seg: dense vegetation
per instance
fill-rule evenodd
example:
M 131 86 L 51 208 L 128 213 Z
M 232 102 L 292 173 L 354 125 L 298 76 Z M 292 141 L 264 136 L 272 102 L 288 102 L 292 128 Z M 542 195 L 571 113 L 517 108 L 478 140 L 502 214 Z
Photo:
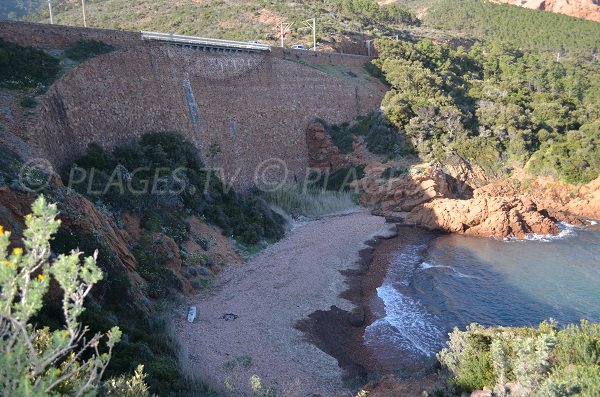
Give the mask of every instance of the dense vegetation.
M 34 13 L 38 11 L 43 5 L 48 3 L 44 0 L 5 0 L 0 3 L 0 19 L 8 19 L 6 18 L 15 19 L 20 18 L 26 15 Z
M 89 26 L 124 29 L 133 31 L 150 30 L 241 40 L 268 40 L 275 43 L 280 21 L 294 22 L 294 27 L 286 37 L 291 40 L 300 40 L 308 45 L 311 40 L 309 29 L 303 28 L 303 21 L 314 17 L 318 18 L 318 40 L 331 34 L 370 31 L 393 31 L 400 27 L 419 23 L 415 16 L 394 4 L 381 6 L 374 0 L 322 0 L 304 1 L 258 0 L 250 2 L 231 2 L 219 0 L 173 2 L 168 0 L 148 2 L 147 0 L 107 0 L 86 3 L 87 19 Z M 81 3 L 66 0 L 54 1 L 55 21 L 61 24 L 82 25 L 81 10 Z M 48 12 L 45 8 L 31 19 L 41 21 L 48 21 Z
M 112 153 L 107 153 L 99 145 L 91 145 L 87 153 L 64 177 L 65 184 L 96 201 L 100 200 L 114 211 L 127 210 L 141 215 L 143 227 L 150 231 L 163 231 L 179 244 L 188 238 L 184 220 L 188 215 L 195 214 L 221 227 L 225 235 L 232 236 L 244 244 L 255 244 L 264 239 L 276 240 L 284 236 L 283 218 L 269 209 L 264 202 L 254 196 L 244 196 L 237 193 L 230 187 L 224 185 L 214 173 L 205 168 L 193 145 L 175 133 L 156 133 L 145 135 L 140 141 L 119 147 Z
M 402 2 L 380 5 L 374 0 L 318 0 L 314 1 L 258 0 L 247 2 L 228 2 L 220 0 L 197 1 L 155 1 L 150 4 L 144 0 L 107 0 L 88 3 L 86 8 L 89 26 L 132 30 L 152 30 L 242 40 L 266 40 L 277 44 L 280 21 L 295 22 L 292 31 L 286 36 L 289 44 L 299 41 L 307 45 L 310 41 L 310 31 L 303 27 L 303 21 L 317 16 L 318 41 L 330 39 L 337 34 L 370 34 L 380 37 L 386 35 L 398 35 L 410 40 L 421 37 L 443 40 L 493 39 L 502 41 L 522 49 L 537 52 L 545 51 L 576 55 L 589 55 L 600 47 L 600 24 L 562 15 L 480 0 L 407 0 Z M 80 3 L 66 0 L 55 1 L 55 21 L 62 24 L 82 25 Z M 47 22 L 48 11 L 43 7 L 40 12 L 28 18 Z M 417 12 L 421 15 L 422 22 L 414 16 Z
M 421 7 L 428 7 L 423 20 L 428 25 L 446 31 L 463 32 L 475 37 L 487 40 L 497 40 L 521 49 L 536 52 L 558 52 L 589 56 L 597 53 L 600 49 L 600 23 L 585 20 L 554 13 L 527 9 L 521 7 L 503 4 L 498 4 L 483 0 L 421 0 L 416 3 Z
M 362 139 L 366 144 L 368 150 L 372 153 L 389 157 L 396 157 L 402 155 L 410 154 L 414 152 L 412 145 L 402 134 L 398 134 L 394 127 L 384 115 L 380 112 L 372 112 L 366 115 L 359 116 L 350 123 L 343 123 L 339 125 L 331 125 L 323 121 L 319 121 L 323 124 L 327 134 L 331 137 L 332 141 L 342 153 L 350 153 L 353 149 L 353 143 L 358 139 Z
M 447 372 L 453 392 L 473 391 L 486 387 L 500 396 L 507 395 L 506 388 L 510 387 L 512 394 L 521 395 L 550 396 L 581 396 L 590 397 L 600 395 L 600 324 L 591 324 L 583 320 L 580 325 L 569 325 L 563 329 L 558 329 L 555 324 L 543 323 L 537 328 L 513 328 L 503 327 L 487 329 L 476 324 L 470 325 L 465 332 L 456 329 L 451 333 L 448 346 L 438 354 L 438 358 Z
M 382 104 L 386 117 L 398 130 L 400 134 L 408 136 L 421 156 L 427 159 L 438 159 L 444 161 L 451 157 L 457 157 L 480 164 L 489 174 L 501 174 L 512 166 L 524 166 L 534 174 L 550 175 L 572 183 L 588 182 L 600 175 L 600 113 L 597 106 L 600 100 L 600 65 L 592 60 L 565 61 L 557 62 L 553 58 L 523 52 L 502 44 L 475 45 L 468 51 L 461 48 L 454 50 L 445 45 L 434 45 L 430 40 L 422 40 L 416 44 L 382 39 L 376 43 L 381 55 L 375 62 L 384 73 L 391 87 Z
M 107 53 L 111 52 L 115 49 L 113 47 L 105 43 L 94 40 L 79 40 L 76 44 L 70 47 L 65 50 L 65 56 L 69 58 L 78 62 L 82 62 L 93 57 Z

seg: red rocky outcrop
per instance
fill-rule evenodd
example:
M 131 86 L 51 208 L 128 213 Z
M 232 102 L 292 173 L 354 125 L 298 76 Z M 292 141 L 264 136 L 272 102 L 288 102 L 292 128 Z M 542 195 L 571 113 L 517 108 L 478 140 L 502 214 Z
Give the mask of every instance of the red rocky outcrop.
M 481 236 L 489 236 L 498 238 L 513 237 L 521 239 L 531 234 L 554 235 L 559 233 L 558 227 L 548 214 L 539 211 L 535 203 L 527 198 L 509 197 L 487 197 L 483 196 L 467 200 L 441 199 L 436 199 L 414 208 L 406 218 L 406 222 L 438 230 Z

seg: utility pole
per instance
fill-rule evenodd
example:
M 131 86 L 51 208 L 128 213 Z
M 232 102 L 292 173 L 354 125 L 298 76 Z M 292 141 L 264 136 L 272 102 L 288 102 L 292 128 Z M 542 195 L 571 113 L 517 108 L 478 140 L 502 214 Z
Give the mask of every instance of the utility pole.
M 49 13 L 50 17 L 50 24 L 53 24 L 53 20 L 52 5 L 51 0 L 48 0 Z
M 316 51 L 316 18 L 313 18 L 313 28 L 312 26 L 313 32 L 313 50 Z
M 87 27 L 86 17 L 85 4 L 85 0 L 82 0 L 82 7 L 83 17 L 83 21 L 84 27 Z
M 281 36 L 281 47 L 284 47 L 284 39 L 285 33 L 289 32 L 294 23 L 287 23 L 281 22 L 280 28 Z
M 304 21 L 304 25 L 309 28 L 312 29 L 313 43 L 313 51 L 316 51 L 316 18 L 314 18 Z

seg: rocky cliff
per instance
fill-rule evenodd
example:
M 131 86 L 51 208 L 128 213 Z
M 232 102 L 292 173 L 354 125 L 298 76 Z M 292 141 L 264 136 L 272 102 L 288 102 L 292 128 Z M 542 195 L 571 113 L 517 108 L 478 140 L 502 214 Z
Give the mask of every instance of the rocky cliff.
M 558 222 L 584 226 L 588 219 L 600 219 L 600 177 L 587 185 L 577 186 L 552 181 L 546 178 L 533 178 L 524 176 L 487 181 L 483 172 L 476 167 L 464 165 L 421 164 L 404 168 L 394 163 L 370 163 L 365 168 L 366 178 L 353 182 L 352 187 L 362 192 L 361 203 L 372 208 L 374 213 L 396 221 L 448 232 L 488 237 L 521 239 L 533 235 L 557 235 L 560 231 Z M 386 170 L 401 170 L 401 175 L 385 177 Z
M 491 0 L 494 2 L 510 4 L 538 10 L 553 12 L 590 20 L 600 22 L 600 1 L 596 0 Z

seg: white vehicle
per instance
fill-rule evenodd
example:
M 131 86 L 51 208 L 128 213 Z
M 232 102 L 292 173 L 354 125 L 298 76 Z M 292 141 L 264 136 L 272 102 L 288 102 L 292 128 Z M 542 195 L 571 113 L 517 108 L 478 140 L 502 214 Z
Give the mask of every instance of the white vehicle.
M 296 44 L 291 47 L 293 49 L 301 50 L 305 50 L 307 49 L 303 46 L 305 45 L 300 44 Z

